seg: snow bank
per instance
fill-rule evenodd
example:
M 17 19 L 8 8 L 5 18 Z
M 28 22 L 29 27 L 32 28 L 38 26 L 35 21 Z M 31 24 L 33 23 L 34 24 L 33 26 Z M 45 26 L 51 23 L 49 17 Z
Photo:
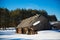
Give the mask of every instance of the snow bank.
M 32 35 L 23 34 L 19 34 L 7 35 L 1 35 L 0 38 L 5 38 L 14 39 L 18 38 L 31 39 L 35 40 L 48 39 L 52 39 L 56 40 L 60 39 L 60 32 L 58 32 L 50 30 L 46 30 L 44 31 L 39 31 L 38 34 Z

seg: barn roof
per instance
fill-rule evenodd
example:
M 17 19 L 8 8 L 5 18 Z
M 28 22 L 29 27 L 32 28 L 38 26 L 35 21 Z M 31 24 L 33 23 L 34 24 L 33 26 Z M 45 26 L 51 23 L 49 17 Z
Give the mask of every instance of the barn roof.
M 50 24 L 48 18 L 44 17 L 46 16 L 40 15 L 36 21 L 34 21 L 38 23 L 38 24 L 34 26 L 30 26 L 32 27 L 36 30 L 39 30 L 37 31 L 47 29 L 51 29 Z M 39 24 L 39 22 L 40 22 L 40 23 Z
M 22 20 L 21 22 L 17 27 L 17 28 L 22 27 L 27 27 L 32 26 L 32 24 L 36 21 L 39 16 L 37 13 L 36 15 L 26 19 Z

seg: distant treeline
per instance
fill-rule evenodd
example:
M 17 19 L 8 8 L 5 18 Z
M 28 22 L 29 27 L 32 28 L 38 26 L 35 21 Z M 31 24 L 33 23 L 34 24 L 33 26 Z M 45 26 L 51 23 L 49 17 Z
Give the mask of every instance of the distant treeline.
M 34 15 L 39 14 L 39 15 L 42 15 L 48 18 L 49 18 L 50 21 L 54 20 L 57 21 L 56 16 L 55 19 L 52 17 L 52 20 L 50 19 L 51 18 L 45 10 L 36 10 L 36 9 L 32 10 L 32 9 L 16 9 L 16 10 L 9 10 L 7 8 L 0 8 L 0 27 L 16 27 L 23 19 L 29 18 L 29 17 L 34 16 Z M 54 15 L 55 16 L 55 15 Z

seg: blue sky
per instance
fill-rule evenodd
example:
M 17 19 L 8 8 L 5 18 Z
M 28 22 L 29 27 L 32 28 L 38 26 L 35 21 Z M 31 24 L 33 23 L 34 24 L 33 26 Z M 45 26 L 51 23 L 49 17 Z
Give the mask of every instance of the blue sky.
M 38 9 L 42 10 L 42 9 L 47 11 L 49 15 L 56 15 L 57 19 L 60 20 L 60 0 L 0 0 L 0 7 L 7 8 L 10 10 L 13 10 L 17 8 L 23 8 L 28 9 L 32 8 L 30 9 L 35 9 L 40 10 Z

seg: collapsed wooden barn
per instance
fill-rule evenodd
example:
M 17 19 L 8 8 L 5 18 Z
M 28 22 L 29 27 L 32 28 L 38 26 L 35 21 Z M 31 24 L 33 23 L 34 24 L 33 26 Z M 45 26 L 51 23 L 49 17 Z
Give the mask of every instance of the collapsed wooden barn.
M 34 22 L 38 17 L 40 15 L 36 15 L 34 16 L 33 16 L 29 18 L 22 20 L 20 24 L 17 26 L 16 31 L 18 33 L 20 33 L 25 34 L 27 32 L 24 32 L 27 31 L 28 34 L 28 28 L 30 28 Z M 22 29 L 22 33 L 21 31 Z M 23 30 L 24 30 L 24 31 L 23 31 Z
M 42 15 L 39 15 L 37 14 L 29 18 L 27 18 L 21 21 L 21 23 L 17 26 L 16 31 L 17 33 L 24 34 L 36 34 L 38 32 L 36 31 L 45 30 L 51 29 L 51 26 L 48 19 Z

